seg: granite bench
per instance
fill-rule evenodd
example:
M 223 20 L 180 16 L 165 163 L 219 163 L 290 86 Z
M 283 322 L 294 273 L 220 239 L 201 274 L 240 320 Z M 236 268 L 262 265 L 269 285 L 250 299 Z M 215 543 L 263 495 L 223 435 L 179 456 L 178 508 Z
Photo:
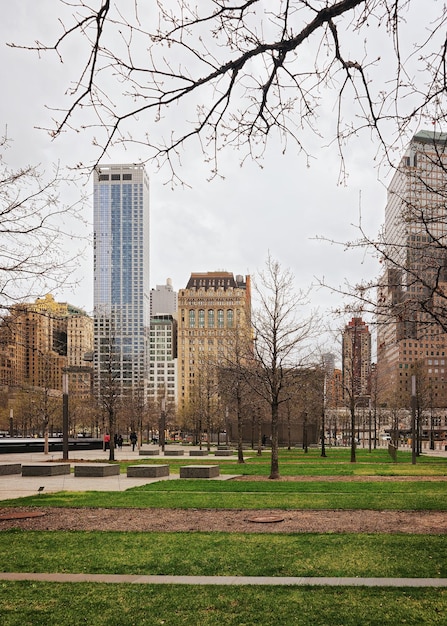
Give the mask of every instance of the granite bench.
M 231 456 L 236 453 L 234 452 L 236 451 L 225 449 L 216 449 L 214 453 L 215 456 Z
M 180 478 L 214 478 L 220 475 L 220 469 L 218 465 L 189 465 L 180 467 Z
M 127 477 L 135 477 L 156 478 L 160 477 L 169 476 L 169 465 L 157 465 L 132 465 L 128 466 L 127 471 Z
M 120 473 L 120 468 L 119 464 L 108 464 L 96 463 L 98 464 L 84 465 L 75 465 L 74 473 L 75 477 L 103 477 L 119 475 Z
M 165 450 L 164 453 L 165 456 L 183 456 L 184 454 L 184 450 Z
M 140 448 L 139 453 L 139 455 L 144 456 L 155 456 L 160 454 L 160 453 L 159 449 L 146 449 Z
M 190 456 L 208 456 L 209 453 L 208 450 L 190 450 L 189 453 Z
M 61 464 L 53 463 L 40 463 L 42 464 L 22 465 L 22 476 L 52 476 L 70 474 L 70 464 L 66 463 Z
M 0 463 L 0 475 L 21 474 L 22 470 L 22 465 L 19 463 Z

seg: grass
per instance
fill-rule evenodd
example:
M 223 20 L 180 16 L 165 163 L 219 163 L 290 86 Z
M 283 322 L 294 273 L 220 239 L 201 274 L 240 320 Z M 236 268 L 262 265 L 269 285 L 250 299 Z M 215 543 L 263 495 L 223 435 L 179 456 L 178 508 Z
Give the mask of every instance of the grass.
M 285 576 L 447 577 L 447 545 L 442 535 L 364 534 L 174 533 L 23 531 L 13 530 L 0 532 L 0 570 L 17 571 L 159 574 Z M 446 625 L 447 589 L 401 588 L 246 586 L 209 586 L 23 582 L 0 581 L 0 611 L 3 626 L 151 625 L 252 626 L 351 626 Z M 409 452 L 399 450 L 395 464 L 384 448 L 370 452 L 359 448 L 355 465 L 349 462 L 349 449 L 329 449 L 327 458 L 320 458 L 320 450 L 281 450 L 280 469 L 282 476 L 317 476 L 318 481 L 225 481 L 187 480 L 165 481 L 120 492 L 58 493 L 1 502 L 2 506 L 136 507 L 141 508 L 167 507 L 180 508 L 212 508 L 227 509 L 306 509 L 447 510 L 446 483 L 423 478 L 447 476 L 447 459 L 421 456 L 413 466 Z M 169 458 L 171 473 L 178 472 L 181 465 L 219 462 L 222 474 L 268 476 L 271 460 L 267 451 L 260 458 L 249 452 L 243 465 L 232 459 Z M 418 476 L 421 480 L 346 482 L 324 480 L 329 476 L 357 476 Z M 166 463 L 166 459 L 138 459 L 137 463 Z M 129 463 L 121 463 L 123 473 Z
M 239 576 L 266 576 L 401 577 L 432 578 L 447 577 L 447 544 L 444 537 L 439 535 L 341 534 L 290 534 L 202 532 L 198 533 L 110 532 L 50 531 L 42 532 L 8 531 L 1 534 L 0 571 L 126 574 L 152 575 Z
M 427 624 L 444 626 L 447 609 L 447 589 L 413 589 L 284 587 L 280 586 L 259 588 L 248 586 L 239 587 L 166 585 L 162 586 L 120 584 L 122 585 L 15 582 L 0 585 L 0 609 L 3 626 L 77 626 L 85 623 L 91 626 L 157 626 L 161 625 L 178 626 L 272 626 L 367 626 L 397 626 L 401 624 L 419 626 Z
M 162 508 L 207 509 L 211 508 L 228 509 L 258 509 L 275 508 L 285 510 L 324 509 L 417 510 L 447 510 L 446 483 L 442 481 L 342 482 L 321 480 L 309 482 L 291 481 L 287 482 L 267 481 L 212 481 L 205 479 L 182 479 L 173 481 L 162 481 L 137 487 L 121 492 L 62 492 L 30 496 L 15 500 L 3 501 L 2 506 L 47 506 L 108 508 Z
M 279 464 L 281 476 L 420 476 L 447 476 L 447 458 L 427 456 L 421 455 L 414 466 L 411 462 L 411 452 L 405 450 L 397 452 L 397 462 L 393 462 L 386 449 L 379 448 L 370 452 L 361 448 L 357 450 L 357 463 L 350 463 L 350 451 L 345 448 L 333 448 L 328 450 L 327 457 L 322 458 L 319 449 L 311 448 L 307 454 L 301 449 L 286 450 L 282 448 L 279 452 Z M 169 461 L 170 473 L 179 473 L 179 468 L 185 464 L 204 465 L 219 463 L 221 474 L 231 475 L 268 476 L 270 469 L 270 451 L 264 451 L 260 457 L 250 450 L 245 453 L 245 463 L 238 464 L 236 457 L 199 457 L 141 458 L 136 461 L 121 464 L 121 471 L 125 472 L 129 464 L 134 465 L 140 463 L 165 464 Z

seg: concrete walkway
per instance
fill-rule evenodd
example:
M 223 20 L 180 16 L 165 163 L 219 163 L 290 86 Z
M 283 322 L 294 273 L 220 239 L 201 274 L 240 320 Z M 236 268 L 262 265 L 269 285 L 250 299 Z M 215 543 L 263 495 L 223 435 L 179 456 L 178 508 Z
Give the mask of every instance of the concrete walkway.
M 0 580 L 15 581 L 42 581 L 66 583 L 73 583 L 86 582 L 90 583 L 135 584 L 149 584 L 206 585 L 217 585 L 296 586 L 353 586 L 358 587 L 362 586 L 371 587 L 433 587 L 438 588 L 447 587 L 447 578 L 372 578 L 350 577 L 271 577 L 229 576 L 181 576 L 169 575 L 165 576 L 137 575 L 91 574 L 29 573 L 16 573 L 0 572 Z
M 76 477 L 73 473 L 56 476 L 27 477 L 20 474 L 0 475 L 0 500 L 14 499 L 38 494 L 39 488 L 43 487 L 42 493 L 53 493 L 61 491 L 74 491 L 78 492 L 91 491 L 124 491 L 131 488 L 164 480 L 178 479 L 180 475 L 176 474 L 158 478 L 130 478 L 125 474 L 98 478 L 90 477 Z M 166 456 L 161 453 L 156 456 L 140 456 L 138 449 L 132 451 L 130 447 L 125 447 L 121 450 L 115 450 L 115 461 L 142 462 L 151 464 L 156 460 L 162 459 L 168 465 L 170 461 L 184 459 L 186 464 L 199 459 L 210 464 L 220 464 L 231 459 L 231 457 L 215 457 L 211 455 L 207 457 L 192 457 L 188 455 L 178 457 Z M 27 465 L 62 461 L 62 452 L 53 452 L 47 455 L 43 453 L 17 453 L 0 455 L 0 463 L 19 463 Z M 84 451 L 70 454 L 68 461 L 73 467 L 81 461 L 95 461 L 108 462 L 109 451 L 95 450 L 83 450 Z M 221 475 L 210 480 L 230 480 L 233 476 Z M 158 446 L 143 446 L 147 448 L 158 449 Z M 168 446 L 172 450 L 176 446 Z

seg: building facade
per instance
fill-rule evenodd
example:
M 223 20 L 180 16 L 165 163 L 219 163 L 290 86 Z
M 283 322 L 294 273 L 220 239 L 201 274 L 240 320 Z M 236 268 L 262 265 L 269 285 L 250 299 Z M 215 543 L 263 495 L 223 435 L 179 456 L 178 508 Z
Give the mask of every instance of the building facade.
M 412 376 L 417 376 L 419 404 L 422 409 L 444 411 L 447 406 L 447 369 L 446 299 L 444 295 L 447 291 L 447 217 L 445 208 L 447 191 L 447 134 L 422 130 L 413 137 L 391 180 L 385 210 L 385 267 L 378 292 L 377 313 L 378 330 L 377 359 L 377 393 L 381 404 L 391 409 L 409 408 Z
M 215 364 L 223 361 L 231 345 L 235 330 L 240 330 L 245 336 L 250 336 L 251 291 L 250 276 L 233 275 L 232 272 L 219 272 L 192 273 L 185 289 L 181 289 L 178 294 L 178 403 L 180 411 L 185 411 L 194 392 L 198 393 L 207 371 L 207 365 L 211 363 Z
M 151 316 L 164 315 L 171 315 L 176 316 L 178 307 L 177 292 L 173 290 L 172 280 L 168 278 L 165 285 L 157 285 L 155 289 L 151 289 L 150 295 L 151 311 Z
M 177 320 L 171 315 L 156 315 L 151 318 L 150 329 L 150 351 L 149 374 L 148 397 L 154 407 L 158 409 L 162 407 L 163 400 L 165 401 L 163 405 L 166 410 L 174 412 L 177 404 Z
M 118 164 L 97 166 L 94 173 L 94 365 L 96 390 L 100 389 L 106 378 L 111 374 L 122 393 L 131 390 L 146 390 L 149 366 L 148 351 L 150 315 L 149 248 L 149 180 L 143 165 Z
M 371 392 L 371 334 L 367 325 L 360 317 L 354 317 L 345 327 L 342 336 L 342 364 L 343 394 L 346 405 L 353 402 L 357 405 L 368 405 Z
M 35 303 L 27 303 L 15 305 L 10 309 L 10 313 L 2 322 L 0 329 L 0 384 L 14 393 L 20 389 L 46 389 L 62 393 L 62 379 L 64 370 L 76 367 L 85 371 L 69 372 L 69 390 L 71 395 L 81 399 L 89 398 L 91 387 L 91 373 L 83 357 L 93 348 L 93 320 L 83 311 L 69 304 L 56 302 L 51 294 L 45 297 L 37 299 Z

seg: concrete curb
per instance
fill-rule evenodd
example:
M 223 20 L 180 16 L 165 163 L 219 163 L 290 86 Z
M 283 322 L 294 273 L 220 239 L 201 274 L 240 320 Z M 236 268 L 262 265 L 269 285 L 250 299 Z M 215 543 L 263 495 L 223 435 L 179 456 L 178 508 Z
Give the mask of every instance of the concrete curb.
M 346 577 L 262 577 L 240 576 L 181 576 L 169 575 L 163 576 L 137 575 L 95 574 L 28 573 L 8 572 L 0 572 L 0 580 L 15 581 L 38 581 L 70 583 L 86 582 L 90 583 L 135 584 L 163 584 L 192 585 L 228 585 L 287 586 L 330 586 L 371 587 L 447 587 L 447 578 L 368 578 Z

